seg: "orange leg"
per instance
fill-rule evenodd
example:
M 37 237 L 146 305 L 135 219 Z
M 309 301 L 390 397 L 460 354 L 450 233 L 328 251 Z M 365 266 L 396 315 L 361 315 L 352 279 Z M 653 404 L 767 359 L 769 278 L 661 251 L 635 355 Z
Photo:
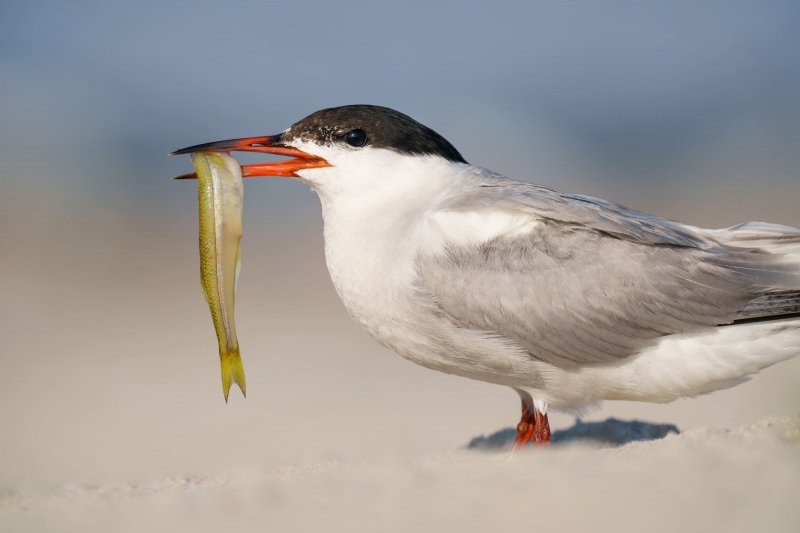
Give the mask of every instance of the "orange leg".
M 530 407 L 523 399 L 522 404 L 522 414 L 521 419 L 517 427 L 517 436 L 513 445 L 511 453 L 513 453 L 525 447 L 531 440 L 535 431 L 535 420 L 534 409 Z
M 517 435 L 511 451 L 512 454 L 526 446 L 528 442 L 543 446 L 547 444 L 550 438 L 551 433 L 547 414 L 542 414 L 532 406 L 529 406 L 523 399 L 522 404 L 522 414 L 521 419 L 517 427 Z
M 547 445 L 550 439 L 551 433 L 547 414 L 542 414 L 537 410 L 535 413 L 535 425 L 531 440 L 536 445 L 543 446 Z

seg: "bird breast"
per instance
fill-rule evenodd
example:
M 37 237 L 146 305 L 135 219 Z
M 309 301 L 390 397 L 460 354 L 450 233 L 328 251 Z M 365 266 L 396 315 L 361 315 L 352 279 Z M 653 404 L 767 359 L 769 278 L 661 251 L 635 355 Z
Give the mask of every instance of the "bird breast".
M 408 216 L 402 216 L 398 213 L 371 213 L 369 209 L 333 207 L 323 205 L 325 256 L 330 275 L 336 290 L 352 318 L 360 324 L 379 341 L 385 344 L 387 335 L 394 336 L 394 332 L 386 331 L 389 324 L 397 324 L 407 319 L 416 280 L 415 258 L 419 239 L 419 226 Z

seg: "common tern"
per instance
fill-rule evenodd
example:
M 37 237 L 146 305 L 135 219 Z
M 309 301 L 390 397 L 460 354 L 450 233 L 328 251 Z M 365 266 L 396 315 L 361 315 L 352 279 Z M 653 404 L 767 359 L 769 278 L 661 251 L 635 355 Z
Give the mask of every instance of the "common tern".
M 243 166 L 243 176 L 285 176 L 299 179 L 316 190 L 322 206 L 326 261 L 334 286 L 349 313 L 375 340 L 406 358 L 427 368 L 514 388 L 522 399 L 522 415 L 513 449 L 549 441 L 548 409 L 574 411 L 605 400 L 632 400 L 662 403 L 733 387 L 764 368 L 800 354 L 800 229 L 753 221 L 725 229 L 705 229 L 645 214 L 609 201 L 520 182 L 469 164 L 448 140 L 402 113 L 379 106 L 353 105 L 317 111 L 278 135 L 213 142 L 183 149 L 174 153 L 247 151 L 289 156 L 293 159 Z

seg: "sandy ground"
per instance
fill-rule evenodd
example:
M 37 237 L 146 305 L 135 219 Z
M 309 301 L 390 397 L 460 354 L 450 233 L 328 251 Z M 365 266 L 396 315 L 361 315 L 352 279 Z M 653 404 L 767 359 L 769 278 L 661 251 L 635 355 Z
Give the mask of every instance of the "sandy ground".
M 531 450 L 507 460 L 504 450 L 493 453 L 459 450 L 414 459 L 347 462 L 337 460 L 266 470 L 172 476 L 143 483 L 66 483 L 30 490 L 8 490 L 0 495 L 4 530 L 83 531 L 215 531 L 224 528 L 239 531 L 491 531 L 515 529 L 581 531 L 795 531 L 800 517 L 796 496 L 800 493 L 800 417 L 772 418 L 732 431 L 700 428 L 646 443 L 631 443 L 619 448 L 600 448 L 595 445 L 557 445 L 546 451 Z
M 660 405 L 610 403 L 586 415 L 578 427 L 569 415 L 553 415 L 552 426 L 566 441 L 545 450 L 531 450 L 507 460 L 502 441 L 494 448 L 466 448 L 473 439 L 515 425 L 519 407 L 516 395 L 510 390 L 424 370 L 379 347 L 349 319 L 330 285 L 324 265 L 319 220 L 291 228 L 247 219 L 243 265 L 236 319 L 249 383 L 247 401 L 235 390 L 226 406 L 221 395 L 214 331 L 199 289 L 194 217 L 188 216 L 170 221 L 131 219 L 112 213 L 54 214 L 22 227 L 3 220 L 1 237 L 15 252 L 0 256 L 3 385 L 0 391 L 0 531 L 332 531 L 495 531 L 503 529 L 578 531 L 796 531 L 800 520 L 800 387 L 800 361 L 792 360 L 767 370 L 745 385 L 701 398 Z M 661 439 L 610 446 L 599 431 L 588 441 L 577 440 L 590 423 L 615 417 L 623 433 L 639 427 L 624 421 L 674 425 Z

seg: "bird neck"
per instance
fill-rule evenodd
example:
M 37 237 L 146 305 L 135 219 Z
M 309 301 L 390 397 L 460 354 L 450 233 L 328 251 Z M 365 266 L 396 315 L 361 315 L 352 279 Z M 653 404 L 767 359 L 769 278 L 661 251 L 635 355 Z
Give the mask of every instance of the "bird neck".
M 359 322 L 389 309 L 397 309 L 400 302 L 413 287 L 416 277 L 415 261 L 425 228 L 425 222 L 429 214 L 459 179 L 459 167 L 442 159 L 442 164 L 404 156 L 402 163 L 375 170 L 373 175 L 365 175 L 365 169 L 356 170 L 351 182 L 359 182 L 363 185 L 357 188 L 350 186 L 345 178 L 338 180 L 335 187 L 318 187 L 323 213 L 326 261 L 334 286 L 351 314 Z M 387 305 L 387 299 L 392 300 L 392 306 Z

